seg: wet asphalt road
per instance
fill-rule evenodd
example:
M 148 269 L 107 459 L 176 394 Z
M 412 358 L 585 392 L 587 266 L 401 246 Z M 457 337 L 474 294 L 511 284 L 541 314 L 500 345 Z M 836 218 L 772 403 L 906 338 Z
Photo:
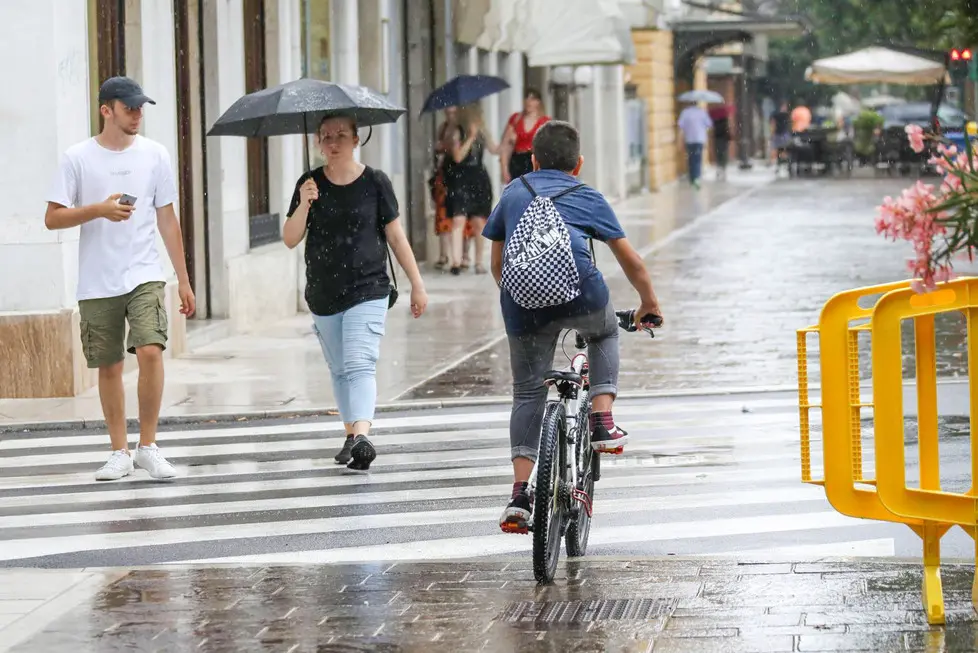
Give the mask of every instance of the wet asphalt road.
M 905 180 L 864 178 L 844 180 L 779 180 L 718 207 L 646 259 L 668 324 L 652 339 L 640 334 L 621 334 L 621 389 L 661 391 L 787 386 L 797 383 L 795 330 L 816 323 L 822 304 L 838 291 L 907 278 L 905 262 L 911 251 L 906 244 L 889 242 L 874 231 L 875 208 L 885 195 L 896 195 L 909 183 Z M 510 395 L 508 344 L 502 340 L 414 390 L 406 399 Z M 961 315 L 938 316 L 938 373 L 948 378 L 966 374 L 965 329 Z M 599 267 L 607 275 L 616 307 L 633 307 L 638 300 L 624 277 L 613 272 L 616 265 L 605 247 L 598 245 Z M 910 323 L 905 330 L 905 378 L 913 377 Z M 868 350 L 863 352 L 862 376 L 869 378 Z M 558 347 L 556 365 L 566 363 Z M 641 219 L 655 220 L 654 209 Z

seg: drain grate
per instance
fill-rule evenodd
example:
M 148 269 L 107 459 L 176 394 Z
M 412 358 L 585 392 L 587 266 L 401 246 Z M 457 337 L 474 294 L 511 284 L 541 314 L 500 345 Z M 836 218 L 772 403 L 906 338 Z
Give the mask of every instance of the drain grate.
M 581 624 L 606 620 L 650 620 L 657 617 L 670 615 L 677 605 L 675 599 L 646 598 L 642 599 L 606 599 L 582 601 L 548 601 L 544 602 L 522 601 L 509 604 L 503 614 L 501 620 L 507 623 L 552 623 Z

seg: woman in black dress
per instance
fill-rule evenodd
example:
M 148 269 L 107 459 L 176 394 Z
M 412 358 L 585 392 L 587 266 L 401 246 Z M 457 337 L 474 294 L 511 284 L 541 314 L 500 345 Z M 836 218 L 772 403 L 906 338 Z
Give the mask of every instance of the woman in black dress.
M 459 124 L 454 140 L 452 153 L 455 164 L 448 190 L 447 205 L 448 214 L 453 216 L 451 274 L 460 275 L 463 256 L 464 234 L 467 221 L 472 221 L 472 231 L 475 235 L 475 273 L 484 275 L 487 271 L 483 263 L 484 239 L 480 236 L 492 207 L 492 190 L 491 181 L 483 161 L 483 156 L 485 149 L 494 155 L 499 153 L 499 145 L 493 141 L 484 124 L 481 108 L 477 103 L 462 108 L 459 114 Z

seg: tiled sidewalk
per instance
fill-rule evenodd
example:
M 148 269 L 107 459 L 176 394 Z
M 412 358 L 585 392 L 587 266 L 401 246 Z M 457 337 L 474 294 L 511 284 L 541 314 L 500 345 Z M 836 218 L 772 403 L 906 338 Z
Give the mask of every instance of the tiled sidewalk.
M 810 563 L 753 563 L 681 558 L 631 560 L 585 559 L 563 562 L 554 585 L 539 588 L 533 580 L 528 556 L 509 556 L 509 560 L 432 563 L 259 567 L 171 567 L 134 570 L 64 611 L 11 649 L 18 652 L 105 651 L 398 651 L 587 652 L 596 651 L 722 653 L 813 651 L 971 651 L 978 640 L 978 624 L 971 602 L 972 564 L 945 564 L 943 574 L 948 623 L 945 627 L 928 627 L 920 603 L 920 564 L 915 562 L 833 560 Z M 38 596 L 22 572 L 1 572 L 6 594 Z M 0 631 L 0 641 L 8 643 L 23 617 Z M 64 585 L 80 575 L 66 571 Z

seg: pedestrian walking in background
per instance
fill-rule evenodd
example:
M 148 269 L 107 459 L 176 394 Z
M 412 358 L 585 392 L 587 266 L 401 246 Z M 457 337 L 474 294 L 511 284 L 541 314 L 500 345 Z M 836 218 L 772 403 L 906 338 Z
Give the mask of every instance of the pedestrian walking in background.
M 464 235 L 467 223 L 471 221 L 475 239 L 475 272 L 482 275 L 487 271 L 483 263 L 485 240 L 479 236 L 492 209 L 492 185 L 483 159 L 485 150 L 498 155 L 500 148 L 486 131 L 480 104 L 475 103 L 462 108 L 453 146 L 454 171 L 447 199 L 449 215 L 453 216 L 452 274 L 460 275 L 463 257 Z
M 367 470 L 377 454 L 367 436 L 374 418 L 377 396 L 376 369 L 387 313 L 395 298 L 387 270 L 389 260 L 388 245 L 411 282 L 410 307 L 415 319 L 424 313 L 428 299 L 418 267 L 400 220 L 397 200 L 387 174 L 357 162 L 353 154 L 359 142 L 356 121 L 347 117 L 328 117 L 320 124 L 317 137 L 327 165 L 303 174 L 298 180 L 283 231 L 283 242 L 292 249 L 305 239 L 306 283 L 305 297 L 313 317 L 313 325 L 331 374 L 335 398 L 346 430 L 346 440 L 334 460 L 356 470 Z
M 733 106 L 723 105 L 710 110 L 709 114 L 712 120 L 714 155 L 717 168 L 717 180 L 726 180 L 726 170 L 729 160 L 729 149 L 732 136 L 730 124 L 730 117 L 733 113 Z
M 509 119 L 501 141 L 503 146 L 500 154 L 503 185 L 532 171 L 532 140 L 538 129 L 550 119 L 544 112 L 541 93 L 536 89 L 528 88 L 524 95 L 524 111 L 512 114 Z
M 145 103 L 155 104 L 132 78 L 113 76 L 101 85 L 98 98 L 103 125 L 101 133 L 66 150 L 48 195 L 45 226 L 52 230 L 80 227 L 77 292 L 82 349 L 89 368 L 98 370 L 99 396 L 112 447 L 108 461 L 96 472 L 96 480 L 117 480 L 134 472 L 134 462 L 157 480 L 177 476 L 174 466 L 164 458 L 155 442 L 164 383 L 163 354 L 167 342 L 168 322 L 164 298 L 166 278 L 159 260 L 157 233 L 162 239 L 177 276 L 182 315 L 190 316 L 195 312 L 195 298 L 188 275 L 180 225 L 173 204 L 179 199 L 167 148 L 138 134 Z M 126 351 L 136 356 L 139 370 L 138 391 L 140 438 L 135 454 L 130 453 L 126 423 L 123 372 Z
M 776 174 L 779 169 L 782 162 L 787 163 L 787 151 L 791 141 L 792 133 L 791 129 L 792 125 L 791 116 L 787 102 L 782 102 L 778 110 L 772 114 L 770 123 L 771 131 L 771 152 L 772 162 L 777 163 Z
M 812 120 L 812 111 L 805 105 L 804 100 L 796 100 L 796 106 L 791 112 L 792 131 L 795 133 L 805 132 L 811 126 Z
M 702 108 L 697 105 L 690 105 L 683 109 L 678 120 L 678 125 L 683 134 L 683 138 L 687 155 L 689 181 L 694 188 L 699 188 L 702 171 L 702 162 L 703 152 L 708 136 L 709 131 L 713 124 L 708 113 Z
M 452 223 L 452 216 L 448 214 L 447 199 L 448 191 L 454 169 L 454 161 L 452 155 L 453 137 L 457 127 L 458 111 L 457 107 L 451 106 L 444 109 L 445 119 L 438 128 L 434 150 L 435 156 L 434 173 L 430 181 L 432 197 L 435 208 L 435 232 L 439 241 L 439 257 L 435 265 L 435 269 L 444 270 L 450 263 Z

